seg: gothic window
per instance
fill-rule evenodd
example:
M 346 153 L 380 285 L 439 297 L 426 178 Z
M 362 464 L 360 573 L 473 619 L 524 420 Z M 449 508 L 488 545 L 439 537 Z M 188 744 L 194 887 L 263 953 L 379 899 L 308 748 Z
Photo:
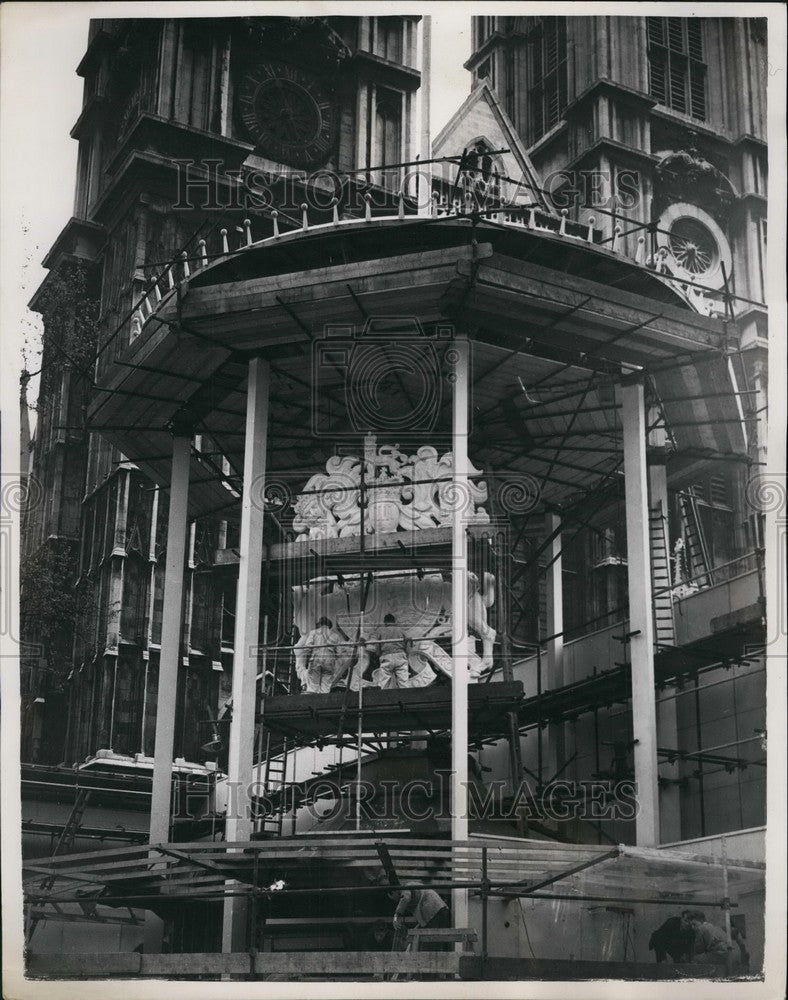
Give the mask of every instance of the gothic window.
M 195 572 L 192 576 L 192 612 L 190 638 L 190 649 L 203 653 L 213 652 L 212 631 L 213 608 L 212 601 L 212 576 L 210 571 L 201 570 Z
M 494 155 L 488 142 L 481 138 L 474 142 L 467 158 L 467 168 L 464 180 L 465 187 L 473 196 L 479 207 L 500 203 L 501 199 L 501 179 L 502 170 L 500 160 Z
M 78 192 L 76 214 L 81 217 L 86 217 L 95 199 L 95 179 L 96 156 L 93 139 L 86 139 L 80 142 L 79 151 L 78 180 L 77 188 Z
M 378 55 L 392 62 L 403 63 L 403 22 L 401 17 L 378 17 L 376 24 L 376 47 Z
M 703 121 L 706 117 L 706 66 L 703 60 L 702 20 L 695 18 L 648 17 L 647 21 L 649 68 L 649 92 L 661 105 Z
M 143 645 L 145 638 L 147 618 L 149 563 L 132 551 L 125 561 L 123 581 L 123 602 L 121 608 L 120 634 L 125 641 Z
M 709 213 L 695 205 L 683 202 L 678 202 L 669 206 L 662 214 L 658 223 L 657 245 L 667 253 L 667 260 L 672 271 L 676 275 L 711 287 L 722 288 L 726 274 L 731 275 L 732 257 L 729 243 L 724 233 Z
M 375 130 L 376 158 L 378 164 L 383 165 L 398 164 L 401 159 L 402 116 L 402 105 L 401 94 L 378 87 L 375 117 Z M 395 187 L 399 176 L 399 170 L 380 171 L 383 187 Z
M 532 145 L 559 122 L 567 104 L 567 50 L 566 19 L 547 17 L 539 20 L 528 34 L 528 113 L 527 144 Z
M 503 94 L 504 108 L 510 119 L 514 120 L 515 114 L 515 76 L 514 53 L 512 47 L 508 47 L 504 50 L 503 57 L 503 72 L 504 76 L 503 89 Z
M 156 565 L 154 576 L 154 591 L 153 614 L 151 629 L 151 643 L 158 646 L 161 642 L 164 598 L 164 564 Z
M 473 18 L 476 32 L 476 48 L 480 47 L 492 35 L 495 30 L 495 22 L 496 20 L 494 16 L 480 16 Z

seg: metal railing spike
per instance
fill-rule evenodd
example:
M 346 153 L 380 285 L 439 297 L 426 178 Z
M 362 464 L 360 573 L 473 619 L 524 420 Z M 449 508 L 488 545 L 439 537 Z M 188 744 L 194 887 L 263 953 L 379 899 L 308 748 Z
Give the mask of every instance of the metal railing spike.
M 398 219 L 403 220 L 405 216 L 404 207 L 404 192 L 400 189 L 398 197 Z
M 251 220 L 247 218 L 243 220 L 243 225 L 247 247 L 251 245 L 253 241 L 251 231 Z
M 222 228 L 220 232 L 221 236 L 222 244 L 222 254 L 229 254 L 228 236 L 228 232 L 226 228 Z
M 184 278 L 190 278 L 190 269 L 188 259 L 188 253 L 184 250 L 181 255 L 182 260 L 183 264 L 183 274 Z
M 339 224 L 339 215 L 338 206 L 339 202 L 337 198 L 334 196 L 331 200 L 332 212 L 332 221 L 335 226 Z
M 365 207 L 365 221 L 370 222 L 372 217 L 371 212 L 371 204 L 372 198 L 371 194 L 367 193 L 364 195 Z
M 198 243 L 200 251 L 201 265 L 203 267 L 207 266 L 208 258 L 205 239 L 200 239 Z
M 588 219 L 588 223 L 587 240 L 590 244 L 594 242 L 594 229 L 596 220 L 594 215 L 590 215 Z
M 300 204 L 302 219 L 302 230 L 306 231 L 309 229 L 308 210 L 308 206 L 306 202 Z
M 614 228 L 613 234 L 611 240 L 611 250 L 617 253 L 617 243 L 622 231 L 621 227 L 618 223 Z
M 279 238 L 280 234 L 278 222 L 278 211 L 275 209 L 271 211 L 271 217 L 273 225 L 273 234 L 274 238 Z
M 559 236 L 566 236 L 566 224 L 568 213 L 568 209 L 564 208 L 561 211 L 561 220 L 559 230 Z
M 171 291 L 175 286 L 174 278 L 173 273 L 173 265 L 170 266 L 167 271 L 167 277 L 168 287 Z
M 638 244 L 635 258 L 637 263 L 643 265 L 645 262 L 646 253 L 645 255 L 645 237 L 641 235 L 638 238 Z

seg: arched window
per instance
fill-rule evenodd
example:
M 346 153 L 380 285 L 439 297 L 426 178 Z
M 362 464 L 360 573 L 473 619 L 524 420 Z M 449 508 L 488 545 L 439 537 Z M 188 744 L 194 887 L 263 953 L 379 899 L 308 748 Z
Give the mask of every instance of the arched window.
M 465 188 L 472 193 L 476 202 L 479 207 L 492 207 L 501 203 L 502 196 L 501 178 L 503 173 L 501 161 L 493 152 L 493 148 L 486 139 L 480 137 L 472 142 L 466 161 L 467 166 L 465 178 Z
M 528 36 L 528 113 L 527 146 L 532 145 L 560 121 L 567 104 L 567 44 L 566 17 L 544 17 L 538 19 Z

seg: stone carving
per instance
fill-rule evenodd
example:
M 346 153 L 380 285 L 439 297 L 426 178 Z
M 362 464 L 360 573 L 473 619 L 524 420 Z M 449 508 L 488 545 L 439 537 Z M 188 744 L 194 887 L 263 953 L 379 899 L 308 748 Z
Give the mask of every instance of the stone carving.
M 729 178 L 719 169 L 710 162 L 695 148 L 670 152 L 664 155 L 655 168 L 655 207 L 658 212 L 672 201 L 690 200 L 705 207 L 724 224 L 736 196 L 736 192 Z
M 373 439 L 369 439 L 365 459 L 333 456 L 326 462 L 326 471 L 313 474 L 295 501 L 293 525 L 297 541 L 360 535 L 362 519 L 361 514 L 362 461 L 364 469 L 364 492 L 366 501 L 364 533 L 390 533 L 399 530 L 413 530 L 450 525 L 455 507 L 459 504 L 468 523 L 489 523 L 489 516 L 482 506 L 487 500 L 487 484 L 470 478 L 466 496 L 458 497 L 452 480 L 453 458 L 451 452 L 440 455 L 433 446 L 421 446 L 412 457 L 400 452 L 397 446 L 385 445 L 376 450 Z M 470 465 L 470 474 L 475 477 L 482 472 Z
M 671 594 L 674 601 L 681 600 L 698 592 L 698 586 L 696 582 L 685 582 L 689 575 L 686 565 L 685 545 L 682 538 L 678 538 L 674 545 L 674 561 L 673 584 Z

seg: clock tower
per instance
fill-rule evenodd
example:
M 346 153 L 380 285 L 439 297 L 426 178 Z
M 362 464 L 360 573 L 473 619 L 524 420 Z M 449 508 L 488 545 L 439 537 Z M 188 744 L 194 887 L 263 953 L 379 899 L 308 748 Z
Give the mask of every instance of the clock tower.
M 249 72 L 240 82 L 237 92 L 238 111 L 245 130 L 261 149 L 285 164 L 306 168 L 319 166 L 334 149 L 337 137 L 337 117 L 333 96 L 330 91 L 324 89 L 320 78 L 291 65 L 278 62 L 263 62 L 256 71 Z
M 272 209 L 278 209 L 282 230 L 300 225 L 299 204 L 306 199 L 313 223 L 332 219 L 329 186 L 336 187 L 343 214 L 364 214 L 363 193 L 373 192 L 373 210 L 391 211 L 401 180 L 401 173 L 373 168 L 427 156 L 416 114 L 426 102 L 419 102 L 421 33 L 420 17 L 361 17 L 109 19 L 91 20 L 87 48 L 77 70 L 85 81 L 83 109 L 71 133 L 79 144 L 75 211 L 44 262 L 50 271 L 30 306 L 56 318 L 65 311 L 57 290 L 83 280 L 96 321 L 96 342 L 85 347 L 85 356 L 97 356 L 92 378 L 103 379 L 140 331 L 135 311 L 163 262 L 180 254 L 199 262 L 205 244 L 215 251 L 224 235 L 233 250 L 244 238 L 248 218 L 256 240 L 273 234 Z M 103 754 L 150 757 L 153 744 L 167 533 L 165 500 L 139 470 L 99 435 L 78 427 L 91 386 L 78 371 L 65 370 L 53 382 L 38 425 L 42 442 L 64 421 L 46 415 L 70 412 L 69 459 L 48 471 L 39 462 L 41 478 L 53 483 L 46 512 L 29 546 L 67 531 L 69 544 L 81 549 L 78 588 L 91 612 L 90 627 L 80 621 L 63 646 L 74 649 L 72 662 L 63 656 L 45 702 L 44 732 L 61 734 L 40 747 L 41 761 L 97 760 Z M 227 700 L 232 662 L 231 597 L 235 586 L 214 571 L 210 552 L 233 543 L 233 526 L 219 520 L 192 527 L 187 584 L 188 632 L 182 649 L 175 754 L 199 763 L 206 719 L 217 717 Z M 251 199 L 243 177 L 266 178 L 265 198 Z M 57 721 L 69 716 L 65 738 Z

